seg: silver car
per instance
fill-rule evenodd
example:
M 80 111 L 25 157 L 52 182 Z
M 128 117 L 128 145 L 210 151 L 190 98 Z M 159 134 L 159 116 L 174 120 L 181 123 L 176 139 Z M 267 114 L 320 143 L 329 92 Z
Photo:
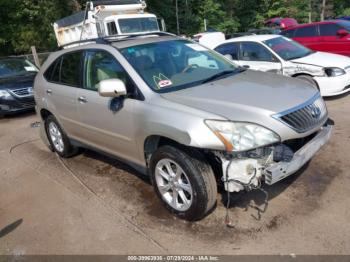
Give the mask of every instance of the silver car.
M 156 193 L 171 212 L 186 220 L 199 220 L 215 207 L 217 196 L 217 185 L 221 183 L 228 192 L 257 189 L 263 184 L 271 185 L 294 173 L 309 161 L 330 138 L 332 127 L 325 104 L 318 91 L 305 82 L 273 74 L 252 71 L 239 67 L 221 55 L 196 43 L 164 33 L 148 35 L 111 38 L 62 50 L 51 54 L 37 75 L 34 87 L 38 113 L 42 119 L 41 137 L 46 144 L 61 157 L 71 157 L 78 153 L 78 148 L 90 148 L 116 157 L 128 163 L 141 172 L 150 176 Z

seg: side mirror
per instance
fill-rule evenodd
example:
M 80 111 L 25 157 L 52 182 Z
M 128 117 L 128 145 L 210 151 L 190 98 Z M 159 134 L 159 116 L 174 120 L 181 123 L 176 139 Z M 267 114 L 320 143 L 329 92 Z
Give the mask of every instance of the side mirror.
M 234 60 L 233 59 L 232 55 L 228 54 L 225 54 L 227 55 L 223 55 L 230 60 Z
M 105 97 L 116 97 L 125 96 L 127 93 L 126 87 L 124 83 L 124 82 L 119 79 L 107 79 L 109 80 L 104 80 L 99 83 L 99 86 L 98 91 L 100 96 Z
M 337 32 L 337 35 L 341 37 L 347 36 L 349 33 L 347 30 L 343 29 L 339 29 Z

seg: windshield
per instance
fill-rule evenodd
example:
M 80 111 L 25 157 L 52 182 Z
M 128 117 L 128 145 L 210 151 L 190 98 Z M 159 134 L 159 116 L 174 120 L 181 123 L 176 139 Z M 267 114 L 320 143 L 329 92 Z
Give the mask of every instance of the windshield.
M 264 43 L 274 51 L 281 57 L 285 60 L 291 60 L 304 57 L 309 55 L 313 53 L 313 51 L 290 39 L 289 39 L 282 37 L 277 37 L 279 38 L 275 38 L 268 40 L 264 41 Z
M 171 40 L 136 46 L 121 49 L 122 53 L 129 62 L 152 89 L 157 92 L 168 92 L 186 88 L 211 81 L 240 71 L 237 66 L 230 62 L 220 55 L 198 44 L 185 40 Z
M 150 32 L 159 31 L 159 28 L 158 23 L 156 18 L 152 17 L 148 17 L 146 18 L 136 18 L 118 19 L 119 26 L 122 34 L 135 33 L 146 32 Z
M 0 78 L 4 78 L 9 77 L 23 75 L 30 73 L 34 73 L 38 72 L 38 69 L 31 63 L 28 60 L 15 58 L 9 58 L 7 59 L 0 59 Z
M 338 24 L 342 27 L 349 32 L 350 32 L 350 22 L 348 21 L 338 21 Z

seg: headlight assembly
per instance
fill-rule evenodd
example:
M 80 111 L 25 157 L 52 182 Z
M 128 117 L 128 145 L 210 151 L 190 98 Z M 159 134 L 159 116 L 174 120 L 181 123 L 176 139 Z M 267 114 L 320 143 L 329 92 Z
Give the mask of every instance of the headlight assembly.
M 213 120 L 206 120 L 205 122 L 206 124 L 222 142 L 225 146 L 227 151 L 245 151 L 275 143 L 279 142 L 280 138 L 277 134 L 270 130 L 266 128 L 259 125 L 250 123 L 242 122 L 236 122 Z
M 0 90 L 0 98 L 8 98 L 12 96 L 5 90 Z
M 325 69 L 325 74 L 329 77 L 335 77 L 340 76 L 346 74 L 345 70 L 344 70 L 340 68 L 334 68 L 336 67 L 332 68 L 334 67 L 330 68 L 325 68 L 324 71 Z

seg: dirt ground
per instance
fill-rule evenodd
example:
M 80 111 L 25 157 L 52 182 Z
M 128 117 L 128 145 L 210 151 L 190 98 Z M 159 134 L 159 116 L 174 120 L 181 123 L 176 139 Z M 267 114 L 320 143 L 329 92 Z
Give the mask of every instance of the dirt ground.
M 171 216 L 156 197 L 148 179 L 122 163 L 91 151 L 87 151 L 77 157 L 62 160 L 48 150 L 38 138 L 38 129 L 30 125 L 38 119 L 34 113 L 0 119 L 0 254 L 201 254 L 287 254 L 350 254 L 350 199 L 349 195 L 350 181 L 350 95 L 326 101 L 331 115 L 336 124 L 330 143 L 322 149 L 304 170 L 273 186 L 263 187 L 268 191 L 270 196 L 268 208 L 259 221 L 255 219 L 257 211 L 248 204 L 262 205 L 264 197 L 262 193 L 257 191 L 232 196 L 232 204 L 229 212 L 235 226 L 231 230 L 224 225 L 225 212 L 224 201 L 226 194 L 219 193 L 217 208 L 204 220 L 194 223 L 185 222 Z

